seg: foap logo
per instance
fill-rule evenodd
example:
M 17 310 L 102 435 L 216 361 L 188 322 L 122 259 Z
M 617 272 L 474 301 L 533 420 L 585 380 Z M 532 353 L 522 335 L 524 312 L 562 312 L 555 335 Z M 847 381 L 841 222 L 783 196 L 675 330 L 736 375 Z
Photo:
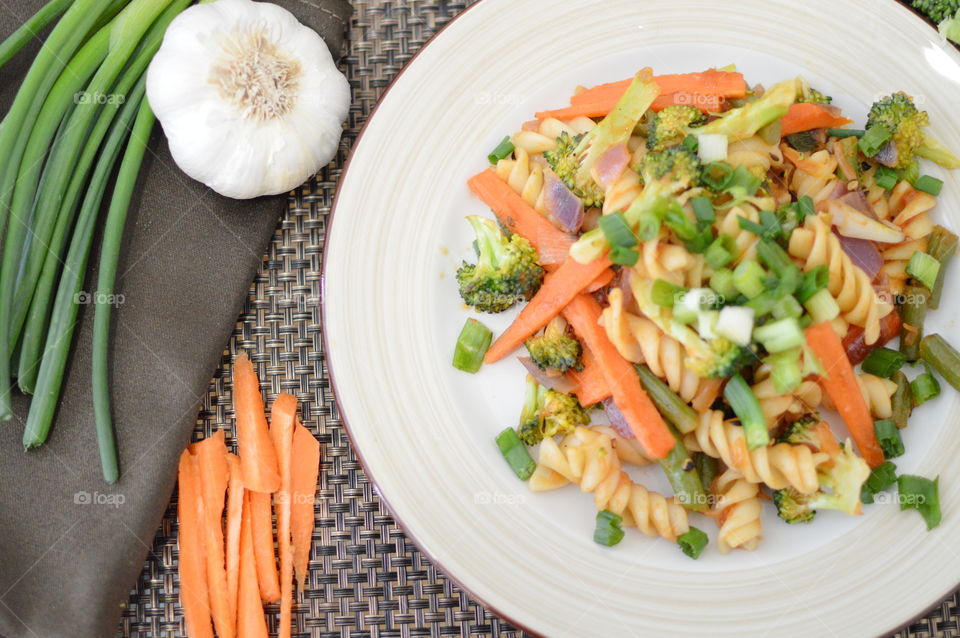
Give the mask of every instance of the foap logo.
M 117 307 L 122 306 L 125 302 L 125 295 L 119 293 L 109 294 L 98 292 L 79 291 L 74 296 L 74 302 L 79 305 L 108 305 Z
M 108 506 L 118 508 L 125 503 L 126 499 L 125 495 L 121 493 L 102 493 L 96 490 L 92 493 L 85 491 L 79 491 L 74 494 L 73 500 L 74 504 L 83 506 L 90 505 Z
M 523 505 L 526 501 L 526 495 L 515 493 L 507 494 L 499 492 L 480 491 L 474 494 L 474 503 L 478 505 L 506 505 L 512 507 Z

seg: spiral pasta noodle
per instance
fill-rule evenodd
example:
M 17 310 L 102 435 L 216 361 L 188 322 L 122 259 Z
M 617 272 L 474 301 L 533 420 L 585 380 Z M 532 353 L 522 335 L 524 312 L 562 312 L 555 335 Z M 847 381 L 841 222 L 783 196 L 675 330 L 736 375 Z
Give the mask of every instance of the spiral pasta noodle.
M 569 482 L 578 484 L 582 491 L 592 493 L 598 510 L 608 510 L 623 517 L 624 524 L 637 527 L 647 536 L 659 536 L 672 541 L 689 530 L 687 511 L 673 498 L 667 498 L 633 482 L 622 468 L 621 459 L 614 445 L 614 439 L 605 432 L 579 427 L 559 444 L 551 438 L 546 438 L 539 444 L 537 468 L 528 484 L 534 492 L 559 487 Z
M 796 151 L 782 145 L 781 148 L 785 155 L 795 164 L 796 168 L 791 177 L 789 183 L 791 190 L 799 197 L 808 196 L 812 198 L 815 203 L 827 199 L 840 181 L 834 174 L 837 168 L 837 160 L 829 151 L 825 150 L 816 151 L 806 158 L 798 158 Z
M 803 260 L 803 271 L 809 271 L 822 264 L 828 266 L 829 276 L 828 290 L 836 299 L 845 321 L 863 328 L 865 344 L 870 345 L 877 341 L 880 331 L 880 319 L 893 310 L 892 305 L 878 297 L 867 274 L 852 262 L 841 246 L 839 240 L 819 216 L 811 216 L 806 219 L 804 226 L 794 230 L 789 239 L 789 252 L 792 256 Z
M 738 264 L 745 259 L 751 259 L 755 257 L 755 247 L 759 239 L 757 235 L 741 228 L 739 218 L 742 217 L 753 222 L 759 222 L 759 212 L 757 208 L 750 204 L 745 203 L 731 208 L 720 216 L 715 224 L 717 233 L 733 238 L 736 248 L 736 254 L 732 263 Z
M 727 553 L 732 549 L 738 548 L 752 551 L 758 546 L 762 529 L 761 517 L 762 507 L 759 497 L 759 485 L 747 480 L 735 470 L 728 469 L 715 479 L 713 488 L 717 499 L 714 509 L 720 512 L 717 521 L 719 526 L 718 545 L 721 553 Z
M 895 294 L 903 292 L 909 276 L 906 272 L 906 266 L 913 253 L 917 251 L 926 252 L 928 239 L 924 238 L 908 240 L 900 243 L 892 245 L 881 252 L 883 263 L 880 270 L 887 278 L 890 290 Z
M 892 396 L 897 388 L 897 384 L 891 380 L 882 378 L 868 373 L 858 373 L 856 378 L 862 394 L 872 415 L 878 419 L 886 419 L 892 417 Z M 824 396 L 824 405 L 832 410 L 836 408 L 828 396 Z
M 522 148 L 515 149 L 513 158 L 499 160 L 496 166 L 496 172 L 526 203 L 542 214 L 546 213 L 543 201 L 544 172 L 546 168 L 542 157 L 531 158 L 530 154 Z
M 936 206 L 936 198 L 929 194 L 917 190 L 904 179 L 895 186 L 890 195 L 888 202 L 890 214 L 894 224 L 900 228 L 909 239 L 918 239 L 926 236 L 933 230 L 933 223 L 927 212 Z
M 739 424 L 724 420 L 722 411 L 708 410 L 701 414 L 700 421 L 696 429 L 685 435 L 684 440 L 689 450 L 703 452 L 712 457 L 720 459 L 729 467 L 735 469 L 750 483 L 763 483 L 774 490 L 790 487 L 802 493 L 812 493 L 818 489 L 819 483 L 816 470 L 817 466 L 828 458 L 826 454 L 815 453 L 805 445 L 794 445 L 787 443 L 780 443 L 752 450 L 748 449 L 743 429 Z
M 754 136 L 728 144 L 727 161 L 731 166 L 743 166 L 763 177 L 775 163 L 782 162 L 782 152 L 778 145 L 765 143 L 759 136 Z
M 776 390 L 772 379 L 766 378 L 754 384 L 752 389 L 764 413 L 768 426 L 773 427 L 784 416 L 795 418 L 811 412 L 822 402 L 823 396 L 820 385 L 813 381 L 802 381 L 796 389 L 788 393 L 781 393 Z

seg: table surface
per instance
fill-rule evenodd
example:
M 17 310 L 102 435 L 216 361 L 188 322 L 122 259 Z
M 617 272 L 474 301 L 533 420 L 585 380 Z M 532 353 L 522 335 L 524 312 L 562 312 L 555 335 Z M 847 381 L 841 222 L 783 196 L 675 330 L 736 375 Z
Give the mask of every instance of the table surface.
M 348 54 L 341 65 L 352 86 L 353 100 L 338 158 L 318 176 L 289 197 L 289 206 L 250 290 L 245 307 L 206 396 L 195 430 L 196 439 L 221 428 L 232 434 L 231 390 L 226 365 L 240 349 L 253 353 L 270 401 L 280 392 L 293 393 L 302 403 L 304 422 L 320 438 L 323 453 L 308 585 L 296 602 L 294 635 L 313 638 L 451 636 L 521 636 L 520 632 L 472 600 L 432 564 L 404 534 L 382 504 L 352 450 L 331 391 L 321 339 L 320 295 L 321 265 L 327 219 L 343 163 L 363 123 L 386 86 L 407 61 L 439 29 L 470 3 L 441 0 L 355 0 Z M 175 499 L 169 506 L 144 567 L 123 613 L 118 637 L 186 636 L 178 595 Z M 959 635 L 960 595 L 958 591 L 896 637 L 922 638 Z M 270 627 L 276 629 L 277 605 L 268 605 Z

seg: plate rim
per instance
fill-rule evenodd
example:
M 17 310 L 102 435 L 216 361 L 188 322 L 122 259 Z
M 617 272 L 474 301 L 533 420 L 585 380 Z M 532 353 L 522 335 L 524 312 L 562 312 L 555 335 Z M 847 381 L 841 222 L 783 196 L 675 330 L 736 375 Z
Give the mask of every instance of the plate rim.
M 321 263 L 320 281 L 321 293 L 320 299 L 321 343 L 330 382 L 331 394 L 340 416 L 341 421 L 355 455 L 379 499 L 406 537 L 413 541 L 419 551 L 450 580 L 473 600 L 525 634 L 543 636 L 490 603 L 461 582 L 434 554 L 432 550 L 420 541 L 411 531 L 392 506 L 388 497 L 381 489 L 379 483 L 359 446 L 354 444 L 353 431 L 345 409 L 340 401 L 333 362 L 327 355 L 329 348 L 327 329 L 327 303 L 326 290 L 327 262 L 330 252 L 325 246 Z M 351 165 L 356 151 L 385 98 L 422 53 L 449 27 L 473 9 L 482 4 L 485 0 L 474 0 L 435 32 L 417 49 L 388 83 L 365 119 L 353 142 L 339 175 L 336 191 L 327 216 L 326 243 L 330 243 L 335 224 L 335 216 L 340 201 L 341 187 Z M 888 636 L 901 632 L 927 616 L 935 609 L 944 603 L 946 598 L 960 590 L 960 576 L 955 584 L 928 606 L 908 620 L 886 631 Z M 921 13 L 911 6 L 899 0 L 884 0 L 905 10 L 928 28 L 938 31 Z

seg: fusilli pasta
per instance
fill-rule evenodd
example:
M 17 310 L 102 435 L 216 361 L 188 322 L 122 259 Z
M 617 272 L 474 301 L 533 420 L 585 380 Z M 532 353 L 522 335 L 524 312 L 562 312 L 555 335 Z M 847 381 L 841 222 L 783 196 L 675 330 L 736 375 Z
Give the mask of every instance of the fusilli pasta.
M 895 382 L 867 373 L 860 373 L 856 375 L 858 384 L 870 411 L 873 416 L 879 419 L 885 419 L 892 417 L 892 396 L 898 386 Z M 825 394 L 823 404 L 830 409 L 836 409 L 831 399 Z
M 743 165 L 760 175 L 765 176 L 768 170 L 776 163 L 782 162 L 783 158 L 782 153 L 778 145 L 765 143 L 758 135 L 731 143 L 729 143 L 726 162 L 733 166 Z
M 728 469 L 714 480 L 714 493 L 717 499 L 714 509 L 719 512 L 717 522 L 719 526 L 718 546 L 722 554 L 728 553 L 732 549 L 739 548 L 752 551 L 757 547 L 762 529 L 760 518 L 762 507 L 759 497 L 759 485 L 747 480 L 735 470 Z
M 896 185 L 891 193 L 888 201 L 890 215 L 894 224 L 902 229 L 905 235 L 910 239 L 916 239 L 927 236 L 933 230 L 933 223 L 927 212 L 936 206 L 936 198 L 929 194 L 917 190 L 905 180 Z

